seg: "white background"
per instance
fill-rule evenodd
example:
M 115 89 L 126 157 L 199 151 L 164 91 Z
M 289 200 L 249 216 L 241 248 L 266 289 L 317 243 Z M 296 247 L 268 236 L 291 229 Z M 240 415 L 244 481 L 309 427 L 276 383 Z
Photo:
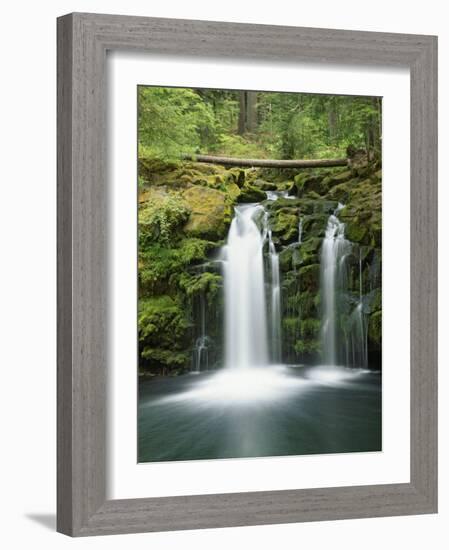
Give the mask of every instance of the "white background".
M 249 2 L 230 0 L 225 2 L 166 0 L 156 3 L 132 1 L 61 1 L 41 3 L 15 1 L 2 9 L 1 58 L 1 171 L 0 232 L 2 257 L 0 310 L 1 314 L 1 353 L 0 417 L 2 422 L 1 489 L 2 546 L 9 548 L 37 547 L 56 548 L 118 548 L 128 544 L 138 548 L 189 548 L 298 547 L 360 549 L 378 549 L 399 544 L 409 549 L 426 547 L 439 549 L 447 547 L 447 523 L 449 519 L 448 465 L 449 437 L 446 422 L 449 417 L 448 389 L 449 376 L 444 368 L 440 369 L 440 514 L 435 516 L 392 518 L 157 534 L 148 534 L 72 540 L 54 533 L 55 491 L 55 120 L 55 16 L 72 11 L 82 11 L 264 23 L 431 34 L 440 34 L 440 98 L 449 95 L 449 34 L 447 30 L 444 3 L 434 0 L 423 2 L 395 2 L 380 0 L 370 5 L 348 0 L 299 3 L 285 0 Z M 449 194 L 443 172 L 440 199 L 441 210 L 448 202 Z M 448 279 L 448 263 L 442 248 L 440 281 Z M 447 126 L 447 101 L 440 104 L 440 126 Z M 440 312 L 448 310 L 448 295 L 442 283 Z M 449 139 L 447 133 L 440 138 L 440 157 L 449 147 Z M 440 348 L 443 368 L 449 359 L 443 343 Z M 447 229 L 441 227 L 440 243 L 447 239 Z M 444 344 L 447 325 L 441 324 L 441 340 Z M 398 247 L 404 227 L 397 227 Z

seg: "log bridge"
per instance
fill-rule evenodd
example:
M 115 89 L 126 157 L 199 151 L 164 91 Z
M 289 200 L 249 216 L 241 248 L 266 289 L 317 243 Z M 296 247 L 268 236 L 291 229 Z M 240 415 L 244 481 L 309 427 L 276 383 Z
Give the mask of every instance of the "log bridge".
M 252 167 L 277 168 L 311 168 L 330 167 L 347 166 L 349 161 L 347 158 L 333 159 L 314 159 L 294 160 L 258 159 L 249 159 L 229 157 L 204 155 L 182 155 L 183 160 L 187 160 L 199 162 L 224 165 L 225 166 Z

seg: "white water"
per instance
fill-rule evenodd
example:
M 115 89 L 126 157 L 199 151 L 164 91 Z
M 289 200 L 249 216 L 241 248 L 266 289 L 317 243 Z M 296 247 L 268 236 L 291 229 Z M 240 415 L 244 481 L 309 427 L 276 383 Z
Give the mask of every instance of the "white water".
M 349 241 L 345 239 L 344 233 L 345 225 L 338 220 L 337 216 L 343 205 L 339 204 L 334 214 L 329 217 L 322 248 L 321 259 L 322 325 L 322 341 L 323 359 L 325 365 L 347 365 L 345 366 L 367 368 L 368 364 L 367 323 L 363 307 L 363 288 L 362 255 L 361 248 L 359 248 L 358 266 L 359 276 L 358 301 L 351 311 L 347 311 L 348 305 L 346 305 L 346 320 L 342 322 L 340 302 L 342 298 L 348 300 L 347 290 L 347 259 L 354 251 L 355 246 Z
M 337 306 L 337 296 L 339 291 L 343 285 L 345 276 L 345 260 L 351 249 L 351 243 L 344 238 L 344 224 L 339 221 L 336 215 L 342 207 L 340 204 L 335 213 L 330 216 L 328 222 L 322 247 L 321 258 L 321 283 L 323 318 L 322 331 L 322 339 L 323 359 L 325 365 L 338 365 L 337 334 L 338 313 Z
M 225 323 L 225 364 L 227 368 L 237 368 L 241 369 L 264 366 L 268 364 L 267 334 L 267 319 L 265 291 L 263 253 L 264 237 L 256 222 L 263 218 L 264 212 L 263 206 L 250 204 L 235 207 L 235 213 L 228 235 L 227 244 L 224 249 Z
M 196 340 L 193 352 L 193 372 L 198 373 L 204 370 L 209 370 L 209 350 L 210 340 L 206 333 L 206 307 L 204 293 L 201 293 L 199 298 L 200 300 L 200 324 L 201 334 Z
M 270 229 L 268 229 L 268 236 L 269 256 L 271 271 L 271 333 L 272 355 L 272 359 L 274 363 L 280 363 L 281 359 L 282 346 L 281 333 L 281 298 L 279 262 L 279 257 L 272 239 L 272 233 Z

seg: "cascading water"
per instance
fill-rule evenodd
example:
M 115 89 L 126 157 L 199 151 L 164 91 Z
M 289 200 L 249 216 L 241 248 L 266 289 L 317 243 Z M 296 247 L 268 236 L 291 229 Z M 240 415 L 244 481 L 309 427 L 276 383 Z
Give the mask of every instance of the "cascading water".
M 362 251 L 361 247 L 359 247 L 358 270 L 358 280 L 359 284 L 358 293 L 358 302 L 356 306 L 349 317 L 347 325 L 346 351 L 347 361 L 347 365 L 364 367 L 365 369 L 368 365 L 367 329 L 367 324 L 364 312 L 363 293 Z
M 281 360 L 282 345 L 281 334 L 281 309 L 279 257 L 272 239 L 272 233 L 271 229 L 268 229 L 268 246 L 271 271 L 271 337 L 272 349 L 271 358 L 275 363 L 279 363 Z
M 345 225 L 336 217 L 344 205 L 339 204 L 336 210 L 329 218 L 322 247 L 321 258 L 322 328 L 322 340 L 323 360 L 325 365 L 341 365 L 366 368 L 368 364 L 367 325 L 364 309 L 362 261 L 362 249 L 358 248 L 358 290 L 355 298 L 348 290 L 348 259 L 351 255 L 354 260 L 354 253 L 357 249 L 344 235 Z
M 199 297 L 200 323 L 200 334 L 196 340 L 193 352 L 193 372 L 198 373 L 209 368 L 209 351 L 210 339 L 206 333 L 206 299 L 202 291 Z
M 338 365 L 338 359 L 337 336 L 338 324 L 338 306 L 337 299 L 339 291 L 344 287 L 346 276 L 346 268 L 345 261 L 351 250 L 351 243 L 344 238 L 344 224 L 339 221 L 336 214 L 343 206 L 339 204 L 335 212 L 329 218 L 322 247 L 321 258 L 321 289 L 323 318 L 322 323 L 322 347 L 324 364 L 329 365 Z
M 236 207 L 224 251 L 225 323 L 225 363 L 227 368 L 248 368 L 268 365 L 267 331 L 267 318 L 265 294 L 264 267 L 263 257 L 264 237 L 256 222 L 262 218 L 265 210 L 258 204 L 251 204 Z

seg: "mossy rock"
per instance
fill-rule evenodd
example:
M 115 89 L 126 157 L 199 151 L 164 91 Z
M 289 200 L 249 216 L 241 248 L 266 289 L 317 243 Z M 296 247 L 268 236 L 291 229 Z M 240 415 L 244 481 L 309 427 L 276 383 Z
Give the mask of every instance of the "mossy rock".
M 165 174 L 174 171 L 179 168 L 179 163 L 172 161 L 165 161 L 160 159 L 147 157 L 139 157 L 138 162 L 138 174 L 144 181 L 151 182 L 156 174 Z
M 282 320 L 282 327 L 284 332 L 288 334 L 294 335 L 300 333 L 301 325 L 301 319 L 297 317 L 284 317 Z
M 190 215 L 188 221 L 184 227 L 184 232 L 189 236 L 198 237 L 213 240 L 221 239 L 226 235 L 227 229 L 226 217 L 227 211 L 227 207 L 225 193 L 219 190 L 197 186 L 189 186 L 182 194 L 184 200 L 190 211 Z
M 244 170 L 236 168 L 231 168 L 233 169 L 228 169 L 226 173 L 225 180 L 227 184 L 232 183 L 236 184 L 240 189 L 244 184 L 246 179 L 246 173 Z
M 171 243 L 179 238 L 181 234 L 181 228 L 189 218 L 190 210 L 184 201 L 181 195 L 177 193 L 158 192 L 154 190 L 149 190 L 143 194 L 145 198 L 139 204 L 138 214 L 139 236 L 139 247 L 143 248 L 157 242 L 164 245 Z
M 303 338 L 308 339 L 314 339 L 319 335 L 321 327 L 321 320 L 314 318 L 307 318 L 301 320 L 300 325 L 300 333 Z
M 277 190 L 282 191 L 288 191 L 289 193 L 294 191 L 295 187 L 294 181 L 288 180 L 289 181 L 285 181 L 278 183 L 277 184 Z
M 299 294 L 299 298 L 298 305 L 301 311 L 301 315 L 307 318 L 312 318 L 319 319 L 318 305 L 319 307 L 319 294 L 315 292 L 308 291 L 304 291 Z
M 333 174 L 329 176 L 329 185 L 335 186 L 341 184 L 350 180 L 353 178 L 353 173 L 352 171 L 348 169 L 344 169 L 344 170 L 340 172 L 336 172 L 332 173 Z
M 255 203 L 264 201 L 266 198 L 266 193 L 253 185 L 246 183 L 241 189 L 241 193 L 237 198 L 237 202 L 242 203 Z
M 331 188 L 327 196 L 332 199 L 342 203 L 346 203 L 349 199 L 352 188 L 355 184 L 357 180 L 352 180 L 347 182 L 336 185 Z
M 297 214 L 286 208 L 276 212 L 274 219 L 271 225 L 273 234 L 278 238 L 281 243 L 286 244 L 291 243 L 298 239 L 299 230 L 298 225 L 298 218 Z
M 241 192 L 239 186 L 235 183 L 226 183 L 225 191 L 224 191 L 228 198 L 230 203 L 236 203 Z
M 182 366 L 187 358 L 186 349 L 189 345 L 188 334 L 189 324 L 186 318 L 185 313 L 176 300 L 168 295 L 139 299 L 139 312 L 138 317 L 139 339 L 143 357 L 149 361 L 148 368 L 170 367 L 174 364 Z
M 302 203 L 302 199 L 294 198 L 289 198 L 281 197 L 274 201 L 266 201 L 266 207 L 271 211 L 275 211 L 280 210 L 286 208 L 292 208 L 299 207 Z
M 366 243 L 367 239 L 366 238 L 368 234 L 368 230 L 365 224 L 364 226 L 356 217 L 357 220 L 346 223 L 345 228 L 345 237 L 352 242 L 361 243 Z
M 290 248 L 284 248 L 279 254 L 279 265 L 280 271 L 284 273 L 289 272 L 292 268 L 292 260 L 293 250 Z
M 263 191 L 276 191 L 278 188 L 276 184 L 274 183 L 265 181 L 261 179 L 255 179 L 253 183 L 254 186 Z
M 207 299 L 210 304 L 217 295 L 222 286 L 223 280 L 222 275 L 215 273 L 206 271 L 196 274 L 182 273 L 180 279 L 179 286 L 185 292 L 188 297 L 200 294 L 203 294 Z
M 373 313 L 381 310 L 382 308 L 382 295 L 381 288 L 375 288 L 368 296 L 368 306 L 371 312 Z
M 312 264 L 300 268 L 298 272 L 299 276 L 299 286 L 301 291 L 309 291 L 314 292 L 318 291 L 320 284 L 320 264 Z
M 295 351 L 299 356 L 308 357 L 314 357 L 321 352 L 321 344 L 319 339 L 313 339 L 307 340 L 301 339 L 296 341 L 294 347 Z
M 315 263 L 319 263 L 319 255 L 322 243 L 322 239 L 317 237 L 311 237 L 302 243 L 299 249 L 300 263 L 304 265 Z
M 329 216 L 325 214 L 313 214 L 311 215 L 302 216 L 302 225 L 304 238 L 319 237 L 321 238 L 324 237 L 325 231 L 328 221 Z
M 310 191 L 319 195 L 326 193 L 328 186 L 325 181 L 325 177 L 321 175 L 311 175 L 307 173 L 301 173 L 296 176 L 294 180 L 297 193 L 298 197 L 302 197 L 306 196 Z
M 207 258 L 208 252 L 217 246 L 215 243 L 196 238 L 183 238 L 172 246 L 163 245 L 157 243 L 144 247 L 139 247 L 139 294 L 161 294 L 177 288 L 177 283 L 179 276 L 183 269 L 196 263 L 204 262 Z
M 381 344 L 382 336 L 382 311 L 376 311 L 369 316 L 368 327 L 368 337 L 370 342 L 375 349 L 380 348 Z

